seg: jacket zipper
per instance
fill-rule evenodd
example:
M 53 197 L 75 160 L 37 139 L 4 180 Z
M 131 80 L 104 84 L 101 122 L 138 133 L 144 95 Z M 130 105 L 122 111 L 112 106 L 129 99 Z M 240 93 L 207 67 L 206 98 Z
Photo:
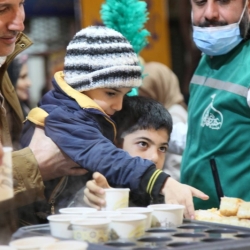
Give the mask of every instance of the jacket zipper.
M 219 201 L 220 203 L 221 197 L 224 197 L 224 195 L 220 180 L 217 168 L 216 162 L 214 158 L 210 159 L 210 164 L 212 172 L 215 185 L 217 194 Z
M 56 198 L 62 193 L 66 186 L 68 179 L 68 177 L 66 176 L 62 177 L 61 179 L 52 192 L 52 194 L 51 194 L 48 202 L 50 206 L 50 211 L 52 215 L 55 214 L 55 206 Z

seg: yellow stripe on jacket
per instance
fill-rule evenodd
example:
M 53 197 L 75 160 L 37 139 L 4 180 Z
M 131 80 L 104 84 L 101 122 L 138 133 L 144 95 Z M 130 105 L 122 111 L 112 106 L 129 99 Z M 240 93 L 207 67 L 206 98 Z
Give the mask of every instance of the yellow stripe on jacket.
M 156 180 L 162 171 L 158 169 L 153 173 L 153 174 L 150 179 L 148 183 L 146 191 L 147 191 L 147 193 L 151 194 L 152 190 Z

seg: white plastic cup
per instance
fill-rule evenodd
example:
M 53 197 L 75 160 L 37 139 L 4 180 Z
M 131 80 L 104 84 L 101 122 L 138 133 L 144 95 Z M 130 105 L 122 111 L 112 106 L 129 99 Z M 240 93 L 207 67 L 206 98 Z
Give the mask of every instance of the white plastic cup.
M 137 238 L 143 236 L 145 233 L 147 216 L 143 214 L 121 214 L 123 215 L 119 216 L 110 217 L 111 222 L 110 227 L 110 236 L 111 240 L 122 239 Z
M 94 208 L 84 207 L 69 207 L 67 208 L 63 208 L 59 209 L 59 212 L 62 214 L 68 214 L 83 215 L 90 213 L 96 212 L 98 210 Z
M 114 211 L 120 208 L 123 208 L 128 207 L 129 201 L 129 193 L 130 189 L 128 188 L 107 188 L 109 189 L 104 189 L 105 191 L 105 197 L 106 205 L 103 207 L 102 208 L 103 211 Z
M 88 218 L 108 218 L 114 216 L 120 216 L 122 213 L 118 211 L 95 211 L 97 212 L 90 213 L 85 216 Z
M 151 228 L 152 216 L 153 209 L 148 207 L 126 207 L 128 208 L 123 208 L 116 210 L 122 213 L 123 214 L 143 214 L 147 216 L 146 223 L 146 229 L 147 229 Z
M 52 236 L 65 239 L 73 239 L 73 231 L 71 230 L 69 230 L 70 222 L 73 220 L 82 219 L 85 217 L 80 215 L 74 214 L 58 214 L 54 215 L 51 215 L 46 218 L 50 221 L 49 222 L 51 234 Z
M 3 153 L 4 151 L 3 159 L 3 163 L 0 167 L 0 202 L 6 200 L 13 198 L 14 194 L 13 185 L 12 166 L 12 148 L 10 147 L 3 147 Z
M 28 237 L 16 240 L 10 242 L 9 245 L 17 250 L 40 250 L 40 248 L 48 244 L 53 243 L 57 241 L 58 240 L 52 237 L 35 236 L 33 237 Z
M 152 216 L 152 222 L 151 226 L 154 227 L 167 227 L 171 228 L 172 227 L 176 227 L 180 226 L 183 222 L 184 207 L 183 205 L 173 204 L 157 204 L 155 205 L 149 205 L 148 207 L 153 209 Z
M 86 218 L 82 220 L 75 220 L 71 221 L 71 225 L 73 232 L 73 238 L 76 240 L 81 241 L 85 241 L 93 243 L 98 243 L 107 242 L 109 239 L 109 229 L 110 221 L 109 219 L 101 218 L 96 218 L 98 219 L 92 218 Z
M 67 240 L 65 241 L 61 241 L 50 244 L 45 246 L 40 249 L 42 250 L 75 250 L 86 250 L 88 246 L 88 243 L 86 242 L 74 241 Z
M 87 215 L 87 218 L 98 219 L 96 218 L 109 219 L 111 218 L 109 217 L 120 216 L 123 214 L 121 212 L 115 211 L 96 211 L 98 212 L 90 213 Z M 109 235 L 109 239 L 111 239 L 111 229 L 110 225 L 112 224 L 109 224 L 109 230 L 108 228 Z

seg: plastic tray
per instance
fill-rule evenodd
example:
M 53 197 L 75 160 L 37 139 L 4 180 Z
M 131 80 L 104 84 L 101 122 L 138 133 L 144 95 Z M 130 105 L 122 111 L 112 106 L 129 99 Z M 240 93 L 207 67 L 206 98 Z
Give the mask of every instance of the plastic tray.
M 101 249 L 135 250 L 145 249 L 143 250 L 154 249 L 156 250 L 161 249 L 170 249 L 175 250 L 181 249 L 192 250 L 196 250 L 200 249 L 204 250 L 211 249 L 237 249 L 241 250 L 250 249 L 250 228 L 233 226 L 223 224 L 188 220 L 184 220 L 184 222 L 179 228 L 152 228 L 147 231 L 144 236 L 137 239 L 111 241 L 100 244 L 90 244 L 88 250 Z M 48 223 L 43 225 L 27 226 L 19 229 L 11 238 L 14 239 L 31 236 L 46 236 L 50 235 L 50 231 Z

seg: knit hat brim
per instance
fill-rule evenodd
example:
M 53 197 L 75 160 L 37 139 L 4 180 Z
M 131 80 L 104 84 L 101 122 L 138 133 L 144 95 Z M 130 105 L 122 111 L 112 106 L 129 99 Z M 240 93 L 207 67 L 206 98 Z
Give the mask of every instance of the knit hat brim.
M 115 66 L 98 70 L 88 74 L 67 78 L 65 75 L 64 80 L 75 89 L 81 92 L 90 90 L 98 88 L 122 88 L 120 87 L 129 88 L 138 87 L 142 85 L 141 72 L 141 66 L 130 66 L 124 65 L 126 66 Z

